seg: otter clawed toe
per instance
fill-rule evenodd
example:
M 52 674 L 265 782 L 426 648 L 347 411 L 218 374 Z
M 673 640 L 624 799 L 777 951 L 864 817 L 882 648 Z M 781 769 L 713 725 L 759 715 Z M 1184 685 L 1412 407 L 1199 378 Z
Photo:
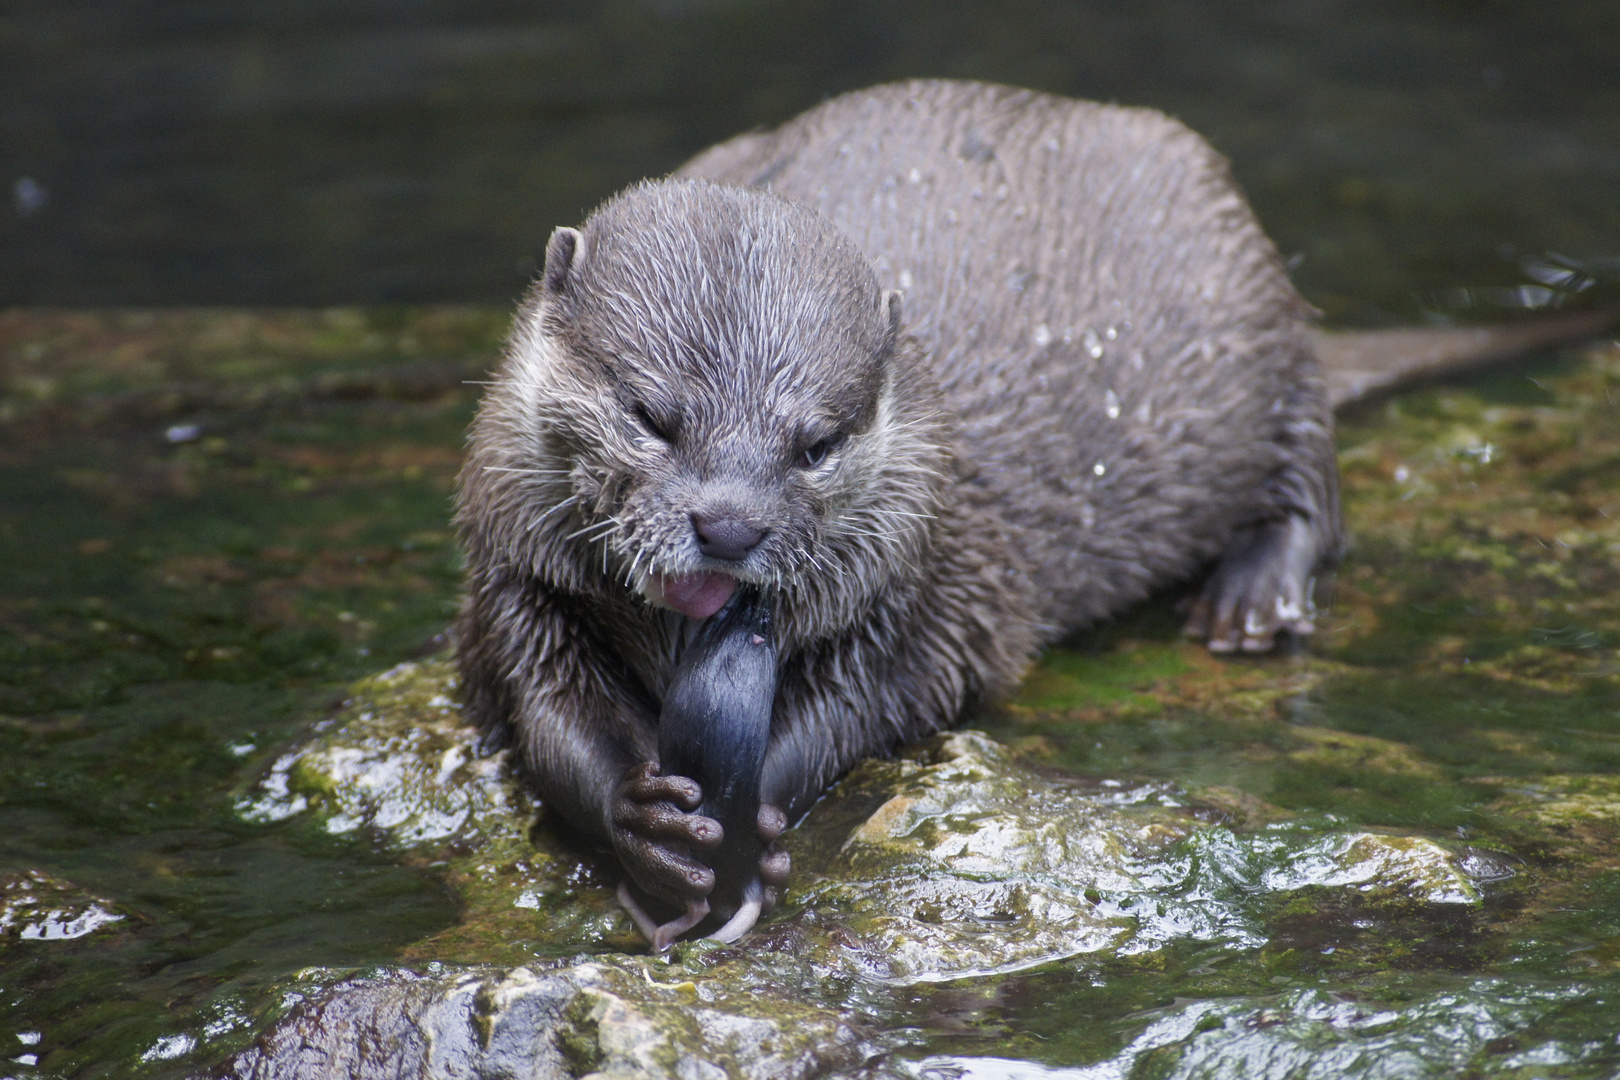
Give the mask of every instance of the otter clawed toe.
M 766 886 L 776 889 L 785 884 L 791 870 L 791 860 L 787 851 L 780 845 L 779 838 L 787 828 L 787 818 L 782 810 L 772 804 L 761 804 L 758 816 L 758 834 L 765 847 L 759 859 L 759 877 Z
M 611 807 L 611 841 L 622 864 L 638 887 L 653 898 L 681 907 L 705 898 L 715 886 L 715 872 L 688 852 L 712 850 L 722 842 L 724 834 L 719 821 L 692 812 L 702 801 L 698 783 L 682 776 L 661 776 L 655 763 L 644 763 L 633 768 L 616 790 Z
M 1309 527 L 1302 519 L 1292 518 L 1239 530 L 1213 571 L 1189 614 L 1184 632 L 1205 641 L 1210 652 L 1220 654 L 1239 652 L 1259 653 L 1271 650 L 1282 632 L 1304 637 L 1314 632 L 1313 571 L 1319 556 Z
M 772 911 L 791 871 L 791 857 L 778 840 L 788 825 L 786 815 L 780 808 L 769 804 L 761 804 L 758 817 L 758 833 L 765 846 L 758 861 L 758 882 L 761 888 L 761 916 Z

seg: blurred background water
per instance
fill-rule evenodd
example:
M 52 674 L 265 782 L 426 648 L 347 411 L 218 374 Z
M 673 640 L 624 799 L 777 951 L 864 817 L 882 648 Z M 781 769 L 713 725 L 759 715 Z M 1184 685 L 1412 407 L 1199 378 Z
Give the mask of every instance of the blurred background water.
M 1555 252 L 1587 263 L 1620 253 L 1620 5 L 1610 0 L 1172 0 L 901 3 L 895 0 L 241 0 L 10 0 L 0 8 L 0 181 L 11 202 L 0 215 L 0 304 L 310 304 L 512 300 L 532 273 L 546 236 L 631 180 L 664 172 L 706 144 L 758 125 L 776 123 L 836 92 L 912 75 L 978 78 L 1163 109 L 1182 118 L 1226 153 L 1309 298 L 1339 323 L 1378 324 L 1456 308 L 1527 280 L 1522 263 Z

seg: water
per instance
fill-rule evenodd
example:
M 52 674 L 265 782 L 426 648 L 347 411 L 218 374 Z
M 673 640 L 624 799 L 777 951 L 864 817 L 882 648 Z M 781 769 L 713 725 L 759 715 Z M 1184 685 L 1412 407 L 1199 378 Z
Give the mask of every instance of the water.
M 288 830 L 253 829 L 231 812 L 231 794 L 289 739 L 328 712 L 344 683 L 431 645 L 453 610 L 460 570 L 446 525 L 447 503 L 474 389 L 459 384 L 489 363 L 504 312 L 412 321 L 403 333 L 399 316 L 52 317 L 4 323 L 4 349 L 69 384 L 101 359 L 98 404 L 52 402 L 40 376 L 3 400 L 13 414 L 0 439 L 0 756 L 0 871 L 35 870 L 112 901 L 124 922 L 78 940 L 46 945 L 0 934 L 0 1036 L 43 1031 L 39 1054 L 49 1075 L 121 1076 L 177 1028 L 172 1012 L 228 1038 L 264 1008 L 263 986 L 305 966 L 372 963 L 454 920 L 453 902 L 432 876 Z M 445 356 L 446 388 L 423 400 L 361 396 L 353 383 L 339 400 L 324 399 L 297 376 Z M 169 441 L 183 427 L 197 428 L 194 440 Z
M 13 204 L 0 212 L 0 304 L 509 302 L 533 273 L 547 236 L 629 181 L 666 171 L 713 140 L 784 119 L 840 90 L 916 75 L 980 78 L 1166 110 L 1184 119 L 1226 153 L 1309 298 L 1336 320 L 1378 324 L 1491 300 L 1489 289 L 1534 284 L 1521 263 L 1551 251 L 1586 261 L 1620 255 L 1620 9 L 1608 0 L 1563 0 L 1555 5 L 1337 0 L 1152 0 L 1143 4 L 1025 0 L 991 6 L 958 0 L 918 7 L 870 0 L 636 0 L 519 4 L 504 0 L 348 0 L 333 4 L 42 0 L 9 4 L 0 16 L 0 186 Z

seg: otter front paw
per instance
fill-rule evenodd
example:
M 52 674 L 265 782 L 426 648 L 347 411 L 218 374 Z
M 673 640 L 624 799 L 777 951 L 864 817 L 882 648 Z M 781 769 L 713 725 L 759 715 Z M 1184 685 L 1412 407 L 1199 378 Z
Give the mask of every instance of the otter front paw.
M 681 908 L 702 900 L 715 886 L 714 872 L 687 852 L 712 850 L 724 839 L 721 825 L 713 819 L 693 813 L 703 801 L 700 785 L 686 777 L 660 775 L 657 765 L 648 761 L 633 768 L 615 791 L 611 807 L 611 840 L 622 866 L 638 887 L 651 896 Z
M 1312 529 L 1302 518 L 1291 518 L 1242 530 L 1231 541 L 1193 608 L 1185 628 L 1188 635 L 1206 640 L 1210 652 L 1263 652 L 1271 649 L 1280 631 L 1306 636 L 1314 631 L 1313 572 L 1319 555 Z
M 791 872 L 791 858 L 778 840 L 787 827 L 786 813 L 773 805 L 761 804 L 758 816 L 758 834 L 764 845 L 759 862 L 759 879 L 763 887 L 762 915 L 772 910 Z

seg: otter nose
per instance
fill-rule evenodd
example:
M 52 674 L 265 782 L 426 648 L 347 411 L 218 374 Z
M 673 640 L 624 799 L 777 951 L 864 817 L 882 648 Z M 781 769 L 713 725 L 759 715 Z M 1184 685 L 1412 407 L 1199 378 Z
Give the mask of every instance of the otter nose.
M 690 517 L 701 552 L 708 557 L 733 561 L 743 559 L 765 537 L 765 531 L 734 517 L 701 515 L 694 513 Z

